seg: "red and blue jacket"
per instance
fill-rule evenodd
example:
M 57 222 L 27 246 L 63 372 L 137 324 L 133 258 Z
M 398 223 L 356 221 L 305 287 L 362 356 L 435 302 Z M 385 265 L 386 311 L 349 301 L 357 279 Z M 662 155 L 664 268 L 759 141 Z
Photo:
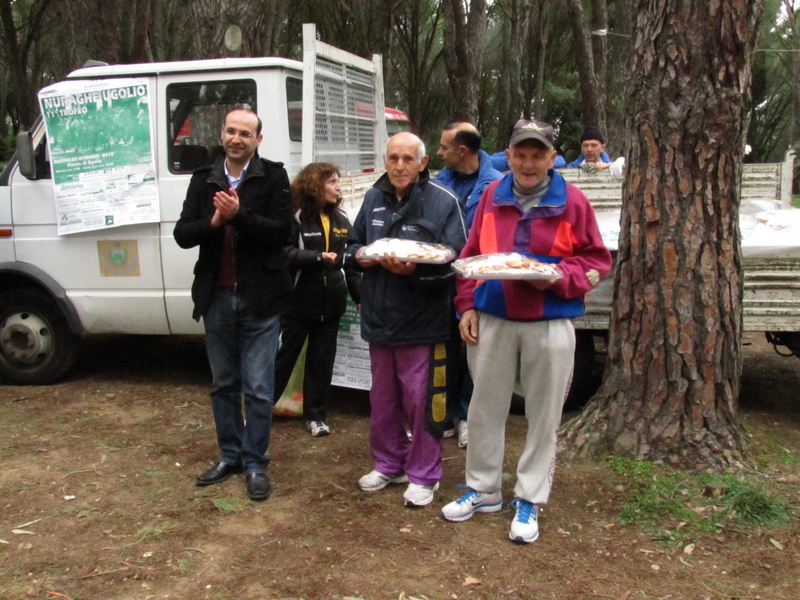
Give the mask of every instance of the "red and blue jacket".
M 481 198 L 467 243 L 460 254 L 460 258 L 502 252 L 517 252 L 544 262 L 556 264 L 564 275 L 545 291 L 538 290 L 527 282 L 518 280 L 474 280 L 457 276 L 456 310 L 460 314 L 472 309 L 513 321 L 532 321 L 578 317 L 584 314 L 583 296 L 594 287 L 612 266 L 611 254 L 603 243 L 592 207 L 580 189 L 566 182 L 559 173 L 551 169 L 548 173 L 552 180 L 540 202 L 525 213 L 513 194 L 513 172 L 488 186 Z

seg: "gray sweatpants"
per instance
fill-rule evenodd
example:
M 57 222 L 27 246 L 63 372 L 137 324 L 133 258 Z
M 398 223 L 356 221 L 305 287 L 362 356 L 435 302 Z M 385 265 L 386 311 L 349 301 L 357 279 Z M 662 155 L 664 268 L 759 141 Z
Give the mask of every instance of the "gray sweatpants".
M 469 367 L 474 381 L 474 389 L 468 413 L 469 443 L 467 447 L 466 482 L 469 487 L 481 492 L 501 491 L 505 438 L 505 428 L 518 371 L 521 391 L 524 396 L 528 428 L 524 450 L 518 463 L 515 496 L 536 504 L 546 504 L 551 489 L 556 450 L 556 435 L 567 390 L 573 370 L 575 342 L 573 323 L 567 319 L 519 323 L 479 312 L 478 345 L 467 347 Z

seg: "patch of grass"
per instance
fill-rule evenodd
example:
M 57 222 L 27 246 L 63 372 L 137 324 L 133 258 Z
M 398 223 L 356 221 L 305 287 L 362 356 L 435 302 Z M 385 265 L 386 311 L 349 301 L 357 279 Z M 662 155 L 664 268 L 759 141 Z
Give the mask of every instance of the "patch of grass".
M 152 490 L 147 493 L 145 498 L 148 503 L 154 502 L 160 497 L 165 494 L 172 492 L 175 488 L 162 488 L 158 489 Z
M 237 512 L 243 510 L 243 505 L 239 500 L 231 498 L 217 498 L 213 499 L 213 503 L 217 509 L 221 512 L 226 513 Z
M 144 525 L 137 530 L 135 537 L 138 542 L 141 542 L 153 539 L 178 528 L 178 522 L 168 519 L 163 521 L 149 523 Z
M 766 526 L 775 526 L 785 523 L 788 518 L 788 514 L 785 503 L 773 497 L 762 487 L 747 483 L 742 483 L 720 499 L 720 504 L 725 507 L 731 516 L 754 524 Z
M 788 466 L 796 466 L 798 463 L 798 458 L 790 451 L 773 440 L 772 440 L 760 448 L 761 453 L 767 454 L 773 457 L 780 464 Z
M 652 473 L 652 464 L 640 463 L 640 467 L 632 472 L 645 473 L 649 475 L 633 475 L 633 480 L 629 482 L 633 490 L 627 505 L 623 508 L 620 514 L 621 522 L 625 524 L 637 523 L 653 527 L 663 527 L 665 523 L 676 524 L 683 521 L 692 521 L 698 516 L 687 504 L 687 496 L 691 493 L 680 474 L 672 473 L 664 475 L 656 475 Z
M 786 522 L 789 516 L 785 503 L 770 495 L 763 485 L 749 482 L 733 475 L 716 476 L 705 474 L 687 474 L 663 468 L 656 469 L 651 463 L 634 461 L 619 457 L 613 457 L 608 460 L 611 470 L 620 477 L 624 477 L 624 484 L 632 490 L 627 502 L 620 512 L 620 522 L 624 524 L 635 524 L 654 533 L 653 538 L 674 545 L 679 545 L 698 535 L 711 533 L 724 529 L 724 522 L 735 520 L 740 523 L 767 526 L 779 525 Z M 719 497 L 704 496 L 705 486 L 720 483 L 728 492 Z
M 101 448 L 111 451 L 123 449 L 127 448 L 131 445 L 132 441 L 127 435 L 122 435 L 112 438 L 108 439 L 105 443 L 101 444 Z
M 195 569 L 195 562 L 187 559 L 178 559 L 177 564 L 177 568 L 182 574 L 187 575 L 191 573 Z
M 616 474 L 627 477 L 648 478 L 653 475 L 653 465 L 648 461 L 636 461 L 627 457 L 615 456 L 608 457 L 608 463 L 610 467 Z

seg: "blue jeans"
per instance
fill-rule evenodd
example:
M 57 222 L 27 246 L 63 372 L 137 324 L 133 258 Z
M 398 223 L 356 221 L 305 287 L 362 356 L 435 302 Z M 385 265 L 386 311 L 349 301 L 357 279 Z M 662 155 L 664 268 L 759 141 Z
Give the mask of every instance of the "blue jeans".
M 274 366 L 280 332 L 279 315 L 263 318 L 256 317 L 247 305 L 243 295 L 230 290 L 218 290 L 203 316 L 206 338 L 206 348 L 212 371 L 213 387 L 211 394 L 212 407 L 222 462 L 234 465 L 242 465 L 246 474 L 266 471 L 268 463 L 266 453 L 269 443 L 274 397 Z M 242 409 L 242 395 L 244 399 L 244 415 Z

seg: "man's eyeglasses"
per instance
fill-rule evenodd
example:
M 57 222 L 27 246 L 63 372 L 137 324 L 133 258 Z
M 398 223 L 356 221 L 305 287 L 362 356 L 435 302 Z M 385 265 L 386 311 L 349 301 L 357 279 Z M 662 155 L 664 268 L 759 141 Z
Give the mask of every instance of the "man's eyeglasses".
M 247 139 L 251 139 L 254 137 L 252 133 L 248 131 L 244 130 L 240 131 L 233 128 L 229 127 L 224 130 L 226 135 L 228 135 L 232 137 L 238 134 L 240 138 Z

